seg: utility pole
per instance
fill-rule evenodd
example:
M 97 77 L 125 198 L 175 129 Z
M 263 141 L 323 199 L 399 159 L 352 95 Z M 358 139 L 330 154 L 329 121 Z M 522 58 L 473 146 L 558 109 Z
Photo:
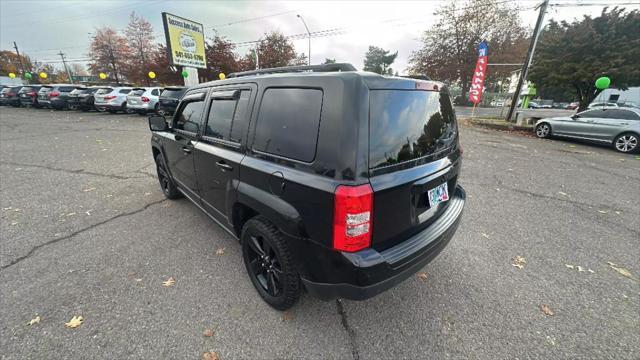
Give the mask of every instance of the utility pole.
M 297 17 L 300 18 L 307 32 L 308 36 L 308 65 L 311 65 L 311 34 L 304 19 L 301 15 L 298 14 Z
M 256 68 L 254 69 L 258 70 L 259 68 L 259 64 L 258 47 L 258 43 L 253 51 L 254 51 L 256 63 Z
M 535 26 L 534 31 L 524 64 L 523 65 L 518 81 L 506 119 L 507 122 L 510 122 L 518 102 L 521 89 L 524 82 L 527 78 L 530 64 L 534 54 L 535 49 L 541 30 L 542 25 L 549 1 L 550 0 L 544 0 L 538 7 L 540 8 L 538 18 Z
M 26 73 L 22 59 L 19 52 L 18 47 L 15 41 L 14 42 L 14 47 L 16 51 L 17 56 L 22 70 L 23 76 Z
M 65 70 L 66 71 L 69 78 L 69 80 L 72 84 L 74 83 L 73 78 L 67 66 L 65 58 L 65 54 L 61 51 L 57 54 L 61 57 Z

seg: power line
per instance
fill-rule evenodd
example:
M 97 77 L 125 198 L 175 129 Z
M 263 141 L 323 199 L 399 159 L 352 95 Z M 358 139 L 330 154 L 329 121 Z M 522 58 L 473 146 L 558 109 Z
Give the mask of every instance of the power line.
M 640 5 L 640 3 L 638 2 L 621 2 L 617 3 L 557 3 L 549 4 L 549 6 L 558 7 L 573 7 L 594 6 L 609 6 L 630 5 Z
M 296 9 L 288 11 L 282 12 L 266 15 L 258 17 L 243 19 L 227 23 L 217 24 L 209 27 L 216 29 L 214 28 L 217 28 L 224 27 L 233 25 L 255 21 L 264 19 L 266 18 L 278 16 L 295 12 L 299 10 L 300 9 Z

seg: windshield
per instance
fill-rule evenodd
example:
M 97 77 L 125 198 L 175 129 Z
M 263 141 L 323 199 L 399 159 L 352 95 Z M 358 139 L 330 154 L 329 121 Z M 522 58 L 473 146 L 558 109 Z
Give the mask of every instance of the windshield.
M 448 94 L 431 91 L 399 90 L 373 90 L 370 96 L 370 143 L 369 160 L 371 169 L 392 165 L 435 154 L 451 145 L 455 139 L 456 128 L 455 123 L 455 117 Z
M 140 96 L 144 94 L 145 90 L 146 89 L 133 89 L 129 94 L 129 96 Z
M 184 93 L 185 93 L 186 89 L 165 89 L 161 94 L 162 97 L 167 98 L 181 98 Z

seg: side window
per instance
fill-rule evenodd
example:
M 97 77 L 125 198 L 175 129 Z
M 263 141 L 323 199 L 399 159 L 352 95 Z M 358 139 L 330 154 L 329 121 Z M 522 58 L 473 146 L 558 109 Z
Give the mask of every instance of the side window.
M 264 92 L 257 121 L 255 136 L 253 146 L 255 150 L 261 151 L 306 162 L 314 161 L 322 107 L 323 94 L 322 90 L 316 89 L 282 88 L 270 88 Z
M 191 101 L 182 106 L 180 112 L 176 115 L 174 129 L 186 131 L 194 133 L 198 133 L 199 125 L 200 121 L 203 110 L 204 101 L 200 100 L 198 101 Z
M 151 93 L 151 94 L 155 96 L 159 96 L 159 90 L 157 89 L 153 89 Z
M 595 118 L 602 117 L 603 110 L 588 110 L 590 111 L 585 111 L 579 114 L 580 117 L 583 118 Z
M 127 94 L 132 91 L 131 90 L 131 89 L 122 89 L 118 92 L 121 94 Z
M 205 131 L 205 135 L 208 136 L 234 142 L 240 142 L 244 129 L 246 131 L 248 103 L 250 95 L 250 90 L 242 90 L 239 95 L 237 100 L 229 98 L 216 99 L 212 100 Z
M 621 110 L 615 109 L 617 110 L 610 110 L 610 117 L 615 119 L 632 120 L 639 120 L 640 116 L 631 111 L 627 110 L 625 110 L 619 109 Z

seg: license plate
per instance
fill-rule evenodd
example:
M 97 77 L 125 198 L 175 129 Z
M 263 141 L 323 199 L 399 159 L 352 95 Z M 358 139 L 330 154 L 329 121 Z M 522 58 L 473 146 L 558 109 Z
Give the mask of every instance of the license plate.
M 428 191 L 428 198 L 430 207 L 433 207 L 441 203 L 449 200 L 448 187 L 446 182 Z

